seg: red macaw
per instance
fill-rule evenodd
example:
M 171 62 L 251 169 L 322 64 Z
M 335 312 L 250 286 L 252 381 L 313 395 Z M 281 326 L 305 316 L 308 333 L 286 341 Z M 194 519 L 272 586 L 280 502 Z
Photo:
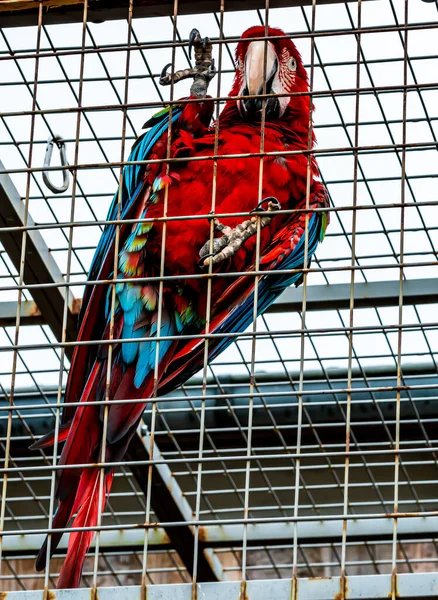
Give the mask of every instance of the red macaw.
M 146 124 L 151 129 L 135 142 L 129 161 L 166 159 L 169 120 L 173 121 L 169 156 L 181 159 L 166 166 L 165 161 L 124 167 L 120 204 L 116 193 L 107 219 L 135 219 L 139 222 L 120 225 L 117 246 L 115 225 L 107 224 L 95 254 L 89 276 L 90 281 L 113 279 L 116 247 L 118 252 L 113 330 L 110 338 L 113 285 L 88 285 L 83 302 L 79 341 L 114 339 L 108 388 L 108 344 L 75 347 L 64 402 L 81 401 L 77 409 L 65 407 L 58 440 L 65 441 L 59 465 L 70 465 L 100 462 L 103 442 L 106 464 L 122 460 L 148 400 L 154 393 L 167 394 L 203 367 L 207 302 L 207 277 L 187 278 L 187 274 L 215 273 L 211 286 L 209 333 L 223 334 L 209 339 L 208 352 L 212 360 L 233 341 L 227 334 L 244 331 L 253 320 L 254 275 L 221 277 L 222 272 L 253 272 L 256 264 L 256 223 L 259 218 L 260 255 L 259 270 L 266 272 L 258 282 L 258 314 L 262 313 L 288 285 L 301 283 L 303 266 L 308 266 L 319 242 L 323 239 L 329 216 L 323 209 L 329 205 L 326 190 L 318 178 L 317 163 L 304 152 L 314 143 L 313 133 L 309 136 L 311 105 L 307 73 L 294 43 L 280 29 L 268 28 L 269 42 L 265 42 L 265 26 L 255 26 L 245 31 L 236 49 L 236 73 L 229 99 L 220 115 L 217 154 L 221 156 L 241 154 L 241 158 L 219 159 L 217 165 L 215 212 L 231 214 L 221 221 L 214 219 L 214 243 L 210 244 L 213 179 L 213 160 L 184 161 L 184 157 L 210 157 L 214 154 L 215 128 L 211 124 L 213 104 L 204 93 L 214 71 L 207 51 L 208 43 L 195 30 L 191 40 L 197 52 L 197 68 L 190 73 L 195 79 L 191 96 L 199 101 L 183 103 L 161 111 Z M 53 519 L 53 529 L 65 528 L 74 516 L 72 527 L 94 527 L 98 521 L 100 468 L 77 468 L 60 470 L 55 494 L 60 503 Z M 58 582 L 58 588 L 79 586 L 83 563 L 93 537 L 93 531 L 71 532 L 66 558 Z M 175 277 L 163 283 L 159 318 L 159 280 L 160 270 L 163 234 L 162 220 L 166 196 L 168 217 L 202 215 L 196 220 L 168 220 L 165 241 L 164 274 Z M 262 115 L 265 111 L 263 175 L 260 198 L 259 182 Z M 113 470 L 107 465 L 104 476 L 101 510 L 111 487 Z M 35 561 L 38 571 L 46 567 L 47 539 Z M 245 219 L 232 213 L 250 213 L 261 202 L 267 211 Z M 52 533 L 50 550 L 53 555 L 63 533 Z M 157 381 L 154 377 L 158 329 L 160 336 Z M 86 405 L 90 400 L 103 402 L 108 398 L 106 419 L 102 406 Z M 141 399 L 145 402 L 114 404 L 111 400 Z M 51 434 L 37 444 L 40 448 L 54 442 Z M 278 209 L 311 209 L 286 214 Z M 268 93 L 264 110 L 259 94 Z M 169 83 L 170 77 L 163 72 L 162 83 Z M 175 83 L 185 72 L 174 73 Z

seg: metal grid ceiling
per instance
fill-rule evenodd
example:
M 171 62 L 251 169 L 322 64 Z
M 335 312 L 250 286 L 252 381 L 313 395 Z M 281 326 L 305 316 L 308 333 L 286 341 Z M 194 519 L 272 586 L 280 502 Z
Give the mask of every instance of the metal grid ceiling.
M 85 23 L 85 45 L 82 23 L 47 24 L 6 28 L 0 32 L 0 161 L 21 198 L 28 198 L 29 213 L 56 266 L 77 301 L 83 295 L 84 283 L 120 173 L 122 136 L 126 138 L 124 161 L 144 122 L 169 98 L 169 89 L 158 86 L 160 69 L 170 60 L 174 33 L 176 69 L 188 65 L 187 40 L 193 25 L 214 41 L 231 38 L 223 45 L 220 90 L 214 80 L 209 93 L 224 98 L 233 79 L 235 39 L 249 26 L 267 21 L 290 32 L 313 79 L 314 123 L 318 143 L 316 155 L 332 203 L 331 224 L 307 278 L 308 309 L 302 313 L 302 290 L 292 290 L 257 321 L 256 352 L 252 358 L 252 335 L 243 335 L 208 367 L 207 400 L 202 399 L 202 373 L 145 412 L 138 450 L 118 472 L 104 517 L 97 563 L 91 550 L 83 575 L 83 587 L 140 585 L 144 565 L 145 523 L 149 433 L 154 428 L 156 448 L 154 477 L 169 482 L 176 508 L 193 526 L 201 549 L 209 547 L 214 578 L 237 581 L 352 576 L 351 590 L 367 589 L 368 597 L 396 596 L 395 579 L 354 578 L 358 575 L 409 574 L 438 571 L 437 530 L 437 351 L 438 238 L 437 157 L 438 113 L 437 2 L 386 0 L 239 11 L 228 11 L 229 0 L 221 13 L 142 18 L 127 19 Z M 59 389 L 64 387 L 69 365 L 62 343 L 32 302 L 45 286 L 23 285 L 5 242 L 0 251 L 0 431 L 2 452 L 10 457 L 3 470 L 1 590 L 32 590 L 55 585 L 61 559 L 52 560 L 50 574 L 35 574 L 32 561 L 48 526 L 51 472 L 51 453 L 27 451 L 32 440 L 52 428 Z M 187 557 L 176 551 L 172 526 L 154 513 L 153 489 L 148 552 L 146 583 L 191 583 Z M 72 188 L 60 196 L 49 193 L 41 178 L 47 136 L 59 133 L 66 141 L 69 162 L 78 164 L 73 228 L 71 224 Z M 431 579 L 400 579 L 398 592 L 407 598 L 413 580 L 416 598 Z M 283 588 L 248 587 L 248 597 L 282 597 Z M 332 598 L 329 580 L 324 588 L 305 597 Z M 188 96 L 189 82 L 175 85 L 175 97 Z M 0 238 L 23 229 L 2 224 Z M 18 327 L 15 318 L 19 296 L 24 301 Z M 249 380 L 255 374 L 253 401 L 249 397 Z M 69 303 L 73 317 L 79 304 L 70 298 Z M 350 287 L 354 280 L 354 302 L 350 303 Z M 13 410 L 7 409 L 13 386 Z M 57 293 L 48 283 L 45 294 Z M 60 172 L 50 174 L 59 183 Z

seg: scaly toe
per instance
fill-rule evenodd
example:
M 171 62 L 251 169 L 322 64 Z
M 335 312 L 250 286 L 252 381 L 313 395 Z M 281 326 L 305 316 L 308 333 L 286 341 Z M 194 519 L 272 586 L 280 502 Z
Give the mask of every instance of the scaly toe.
M 195 28 L 193 28 L 190 33 L 189 40 L 189 44 L 188 49 L 189 57 L 191 60 L 192 54 L 192 49 L 196 42 L 201 39 L 200 36 L 200 31 Z
M 229 239 L 227 235 L 224 235 L 218 238 L 214 238 L 212 241 L 212 245 L 210 247 L 210 240 L 207 240 L 201 248 L 198 255 L 202 258 L 209 256 L 213 256 L 217 254 L 224 248 L 228 245 Z

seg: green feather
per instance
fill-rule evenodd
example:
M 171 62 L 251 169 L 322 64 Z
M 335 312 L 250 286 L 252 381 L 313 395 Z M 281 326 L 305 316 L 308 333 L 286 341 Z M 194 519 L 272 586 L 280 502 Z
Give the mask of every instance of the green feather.
M 156 113 L 144 124 L 142 128 L 145 129 L 152 127 L 166 115 L 170 112 L 170 107 L 166 107 Z M 173 106 L 175 110 L 175 108 L 179 108 L 180 105 L 176 104 L 174 104 Z

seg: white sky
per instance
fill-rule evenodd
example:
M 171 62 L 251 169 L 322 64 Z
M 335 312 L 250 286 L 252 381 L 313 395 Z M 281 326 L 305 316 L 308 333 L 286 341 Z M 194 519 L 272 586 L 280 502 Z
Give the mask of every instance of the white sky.
M 377 264 L 396 265 L 394 254 L 400 252 L 400 208 L 380 209 L 378 205 L 401 202 L 401 165 L 394 149 L 383 153 L 361 152 L 359 162 L 358 205 L 376 204 L 376 210 L 359 211 L 357 221 L 356 254 L 363 268 Z M 0 159 L 9 170 L 23 168 L 29 151 L 30 116 L 7 116 L 8 112 L 31 110 L 32 99 L 23 77 L 33 86 L 34 59 L 19 59 L 21 53 L 35 49 L 36 27 L 6 29 L 0 37 L 0 56 L 9 51 L 8 44 L 17 54 L 18 66 L 11 60 L 0 62 L 0 89 L 0 110 L 7 115 L 0 119 Z M 348 32 L 357 22 L 357 3 L 316 6 L 316 30 L 345 29 L 345 35 L 316 38 L 314 91 L 350 89 L 355 86 L 357 45 L 355 36 Z M 403 81 L 403 33 L 362 33 L 361 87 L 401 85 Z M 438 247 L 438 209 L 436 205 L 406 208 L 404 246 L 406 263 L 436 261 L 434 266 L 405 267 L 406 279 L 437 278 L 436 254 Z M 360 95 L 359 145 L 372 146 L 402 142 L 403 94 L 399 92 Z M 314 117 L 319 149 L 350 148 L 355 136 L 355 99 L 354 95 L 316 96 Z M 41 58 L 37 99 L 41 109 L 77 107 L 79 55 Z M 87 112 L 81 123 L 80 163 L 119 161 L 122 111 Z M 120 100 L 107 78 L 106 70 L 113 78 L 119 97 L 123 99 L 126 52 L 86 54 L 83 95 L 83 106 L 117 104 Z M 310 275 L 308 285 L 351 282 L 348 270 L 323 273 L 324 268 L 348 266 L 351 260 L 352 211 L 344 211 L 332 216 L 329 232 L 317 255 L 321 271 Z M 104 219 L 117 183 L 118 169 L 80 170 L 78 180 L 82 192 L 76 198 L 75 221 Z M 406 143 L 433 143 L 438 133 L 438 88 L 407 94 L 407 116 Z M 406 153 L 406 202 L 437 201 L 437 150 L 411 150 Z M 424 28 L 408 33 L 408 83 L 434 84 L 438 79 L 437 30 Z M 145 59 L 156 77 L 171 57 L 170 48 L 131 53 L 129 102 L 138 103 L 160 100 L 152 81 L 143 77 L 147 73 Z M 354 158 L 351 152 L 317 158 L 335 207 L 352 206 Z M 57 385 L 58 353 L 48 348 L 20 352 L 17 387 Z M 30 214 L 38 224 L 70 220 L 71 190 L 54 198 L 43 183 L 39 172 L 31 182 Z M 306 370 L 347 367 L 348 343 L 346 335 L 328 335 L 305 342 Z M 397 352 L 397 335 L 378 333 L 354 335 L 354 349 L 363 367 L 395 363 L 392 354 Z M 68 140 L 75 137 L 76 113 L 36 117 L 33 166 L 42 166 L 49 127 Z M 98 227 L 75 228 L 71 280 L 83 281 L 101 231 Z M 438 331 L 434 328 L 424 332 L 406 330 L 403 335 L 404 363 L 431 363 L 430 351 L 438 353 Z M 90 23 L 86 46 L 125 45 L 128 33 L 126 21 Z M 305 33 L 311 20 L 311 8 L 270 9 L 269 23 L 292 33 Z M 41 49 L 81 47 L 81 28 L 79 24 L 44 27 Z M 173 39 L 170 18 L 134 19 L 133 30 L 140 44 Z M 389 0 L 362 2 L 362 24 L 364 28 L 396 24 Z M 217 359 L 215 368 L 218 375 L 243 371 L 242 357 L 250 359 L 250 341 L 241 341 Z M 178 16 L 178 32 L 186 40 L 193 26 L 212 38 L 219 36 L 214 15 Z M 398 321 L 398 308 L 355 310 L 354 325 L 394 324 Z M 62 270 L 66 271 L 68 230 L 54 229 L 40 231 Z M 224 35 L 239 36 L 247 27 L 260 22 L 256 11 L 225 13 Z M 307 313 L 308 328 L 347 326 L 349 321 L 348 311 L 324 311 Z M 257 341 L 257 371 L 278 371 L 280 363 L 271 340 Z M 409 23 L 437 22 L 436 4 L 409 0 Z M 288 368 L 295 372 L 299 366 L 300 338 L 277 339 L 277 345 Z M 144 122 L 156 109 L 130 109 L 125 159 Z M 300 314 L 274 315 L 259 320 L 259 329 L 300 329 Z M 437 304 L 404 308 L 404 323 L 436 322 Z M 399 271 L 395 269 L 367 269 L 356 274 L 356 282 L 397 280 Z M 54 337 L 46 327 L 22 327 L 19 344 L 46 342 Z M 0 384 L 9 388 L 13 352 L 1 354 Z M 4 252 L 0 260 L 0 286 L 14 283 L 7 268 L 16 273 Z M 311 38 L 300 38 L 296 42 L 306 65 L 311 63 Z M 25 194 L 26 174 L 13 174 L 12 178 L 21 195 Z M 0 346 L 9 346 L 13 328 L 0 329 Z M 232 80 L 232 73 L 223 73 L 220 94 L 226 95 Z M 394 1 L 398 23 L 404 23 L 404 2 Z M 176 68 L 188 66 L 182 48 L 176 51 Z M 189 81 L 175 87 L 175 97 L 188 95 Z M 17 292 L 0 291 L 0 301 L 17 300 Z M 223 69 L 232 70 L 232 63 L 227 51 L 223 54 Z M 74 143 L 67 144 L 68 161 L 73 162 Z M 217 78 L 211 84 L 210 93 L 217 91 Z M 160 88 L 164 98 L 168 98 L 169 88 Z M 99 148 L 94 136 L 100 140 L 104 152 Z M 423 228 L 424 222 L 430 229 L 427 236 Z M 72 290 L 80 297 L 82 287 Z M 218 47 L 213 48 L 217 62 Z M 17 149 L 12 138 L 21 143 Z

